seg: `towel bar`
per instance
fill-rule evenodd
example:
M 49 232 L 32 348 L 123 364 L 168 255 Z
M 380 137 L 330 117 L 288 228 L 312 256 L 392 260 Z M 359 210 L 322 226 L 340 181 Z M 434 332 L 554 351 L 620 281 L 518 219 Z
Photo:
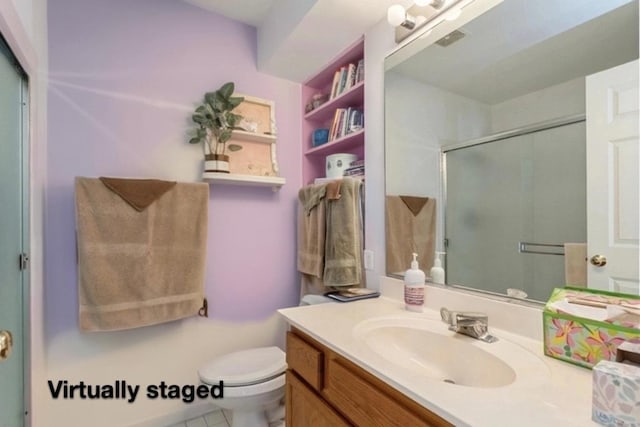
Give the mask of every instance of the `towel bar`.
M 564 244 L 543 244 L 528 242 L 518 242 L 518 251 L 521 253 L 539 254 L 550 255 L 557 255 L 564 256 Z M 529 249 L 529 246 L 534 246 L 540 248 L 532 248 L 537 250 L 533 250 Z M 558 248 L 560 251 L 554 252 L 554 248 Z M 550 248 L 547 250 L 543 249 L 545 248 Z

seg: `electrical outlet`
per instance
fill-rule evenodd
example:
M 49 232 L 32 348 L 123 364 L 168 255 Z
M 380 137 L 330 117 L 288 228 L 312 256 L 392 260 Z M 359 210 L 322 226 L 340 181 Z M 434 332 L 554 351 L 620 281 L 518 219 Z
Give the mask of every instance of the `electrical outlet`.
M 363 254 L 364 256 L 364 266 L 365 270 L 373 270 L 374 268 L 374 255 L 372 250 L 369 250 L 365 249 Z

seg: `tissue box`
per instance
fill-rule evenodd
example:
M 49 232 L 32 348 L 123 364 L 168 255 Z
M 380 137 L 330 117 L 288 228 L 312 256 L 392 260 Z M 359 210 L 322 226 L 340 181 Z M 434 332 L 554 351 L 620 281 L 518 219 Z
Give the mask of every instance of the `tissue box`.
M 595 301 L 615 302 L 622 300 L 640 306 L 640 296 L 621 294 L 604 291 L 581 288 L 564 287 L 555 289 L 545 307 L 543 313 L 544 354 L 551 357 L 585 367 L 591 368 L 602 360 L 615 361 L 617 348 L 623 341 L 640 342 L 640 329 L 572 315 L 557 309 L 557 303 L 567 298 L 591 299 Z
M 640 427 L 640 366 L 607 361 L 600 361 L 593 369 L 593 388 L 592 411 L 592 420 L 602 425 L 614 427 Z

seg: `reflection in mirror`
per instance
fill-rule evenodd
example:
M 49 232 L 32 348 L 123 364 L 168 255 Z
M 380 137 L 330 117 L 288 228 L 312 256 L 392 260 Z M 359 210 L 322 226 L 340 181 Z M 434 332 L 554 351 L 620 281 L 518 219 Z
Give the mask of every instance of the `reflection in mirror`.
M 436 251 L 445 252 L 446 283 L 506 295 L 509 288 L 524 291 L 532 301 L 546 301 L 553 288 L 569 284 L 593 287 L 585 258 L 592 239 L 586 218 L 596 216 L 588 202 L 587 179 L 595 171 L 587 166 L 587 140 L 591 128 L 586 117 L 587 77 L 638 59 L 638 0 L 595 1 L 565 0 L 550 3 L 525 0 L 506 0 L 502 3 L 386 71 L 385 76 L 385 132 L 387 275 L 400 275 L 409 267 L 410 252 L 419 252 L 421 268 L 428 274 Z M 633 141 L 625 146 L 628 154 L 636 153 L 634 163 L 623 167 L 620 177 L 636 208 L 620 208 L 627 217 L 627 243 L 635 247 L 635 256 L 628 257 L 628 278 L 612 285 L 597 285 L 614 291 L 638 293 L 638 163 L 637 132 Z M 407 197 L 432 207 L 433 215 L 412 211 Z M 631 110 L 637 123 L 637 88 L 634 106 Z M 411 43 L 425 43 L 425 38 L 418 38 Z

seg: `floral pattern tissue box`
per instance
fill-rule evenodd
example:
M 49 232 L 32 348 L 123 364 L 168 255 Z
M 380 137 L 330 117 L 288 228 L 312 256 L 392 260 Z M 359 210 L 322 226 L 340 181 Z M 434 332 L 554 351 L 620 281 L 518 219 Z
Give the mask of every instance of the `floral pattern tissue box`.
M 593 369 L 593 385 L 592 420 L 602 425 L 613 427 L 640 427 L 640 366 L 602 360 Z
M 640 297 L 636 295 L 627 295 L 589 289 L 565 287 L 555 289 L 543 310 L 544 354 L 548 356 L 584 367 L 591 368 L 602 360 L 616 361 L 617 347 L 626 342 L 640 343 L 640 313 Z

